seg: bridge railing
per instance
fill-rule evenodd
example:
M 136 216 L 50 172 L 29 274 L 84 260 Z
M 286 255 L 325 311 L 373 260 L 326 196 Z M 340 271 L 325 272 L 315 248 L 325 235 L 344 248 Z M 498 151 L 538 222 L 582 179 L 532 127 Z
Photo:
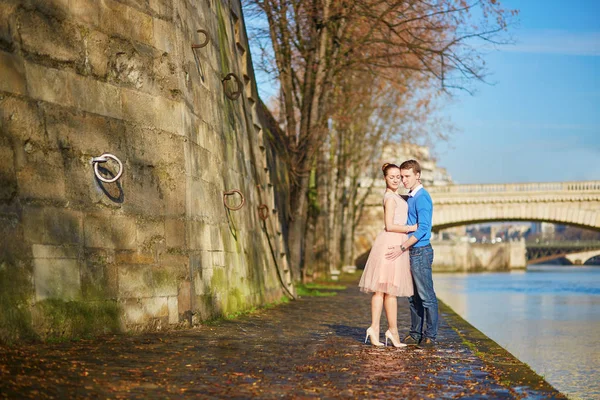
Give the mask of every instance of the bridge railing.
M 458 193 L 462 194 L 469 193 L 491 193 L 514 192 L 538 192 L 559 191 L 563 192 L 567 191 L 578 192 L 596 192 L 600 191 L 600 181 L 580 181 L 578 182 L 553 182 L 531 183 L 492 184 L 473 184 L 459 185 L 435 186 L 427 186 L 428 191 L 432 193 Z
M 596 240 L 542 240 L 538 241 L 526 241 L 526 248 L 564 248 L 587 249 L 600 249 L 600 241 Z

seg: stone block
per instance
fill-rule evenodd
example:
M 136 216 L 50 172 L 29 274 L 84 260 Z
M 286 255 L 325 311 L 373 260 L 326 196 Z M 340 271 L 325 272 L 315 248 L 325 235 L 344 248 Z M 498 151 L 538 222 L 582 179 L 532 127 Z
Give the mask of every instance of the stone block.
M 130 158 L 143 165 L 151 166 L 156 169 L 162 174 L 163 171 L 180 179 L 184 179 L 185 169 L 184 161 L 182 158 L 185 143 L 182 137 L 159 131 L 155 129 L 139 127 L 132 124 L 127 124 L 125 138 L 129 152 Z
M 154 297 L 150 298 L 142 298 L 140 301 L 142 305 L 146 318 L 151 318 L 168 317 L 169 314 L 168 299 L 167 297 Z
M 156 107 L 155 97 L 145 93 L 130 89 L 123 88 L 121 91 L 121 99 L 123 110 L 123 118 L 146 127 L 156 127 L 156 116 L 157 112 Z
M 27 164 L 22 168 L 17 171 L 18 194 L 21 199 L 39 199 L 61 201 L 66 199 L 65 190 L 65 176 L 61 156 L 56 152 L 49 152 L 45 154 L 46 159 L 40 160 L 35 160 L 35 157 L 28 157 Z
M 161 181 L 158 177 L 157 171 L 151 166 L 130 163 L 125 170 L 122 180 L 125 193 L 127 200 L 123 205 L 123 211 L 130 214 L 134 214 L 165 215 L 166 202 L 165 199 L 165 193 L 167 189 L 163 186 Z
M 157 56 L 152 49 L 140 46 L 136 47 L 119 42 L 113 39 L 110 44 L 109 53 L 110 54 L 108 76 L 111 82 L 123 87 L 127 87 L 154 95 L 159 93 L 151 93 L 154 86 L 154 81 L 149 76 L 155 72 L 152 69 L 153 60 Z
M 80 246 L 69 245 L 61 246 L 50 245 L 32 244 L 33 257 L 37 259 L 77 259 L 79 255 L 80 251 Z
M 29 6 L 34 8 L 37 11 L 43 14 L 54 18 L 60 20 L 67 18 L 69 14 L 69 2 L 72 0 L 28 0 L 27 2 Z
M 34 282 L 37 301 L 48 299 L 75 300 L 81 295 L 79 266 L 77 260 L 69 259 L 55 259 L 42 258 L 34 260 Z
M 9 51 L 13 51 L 14 47 L 14 42 L 13 35 L 16 31 L 15 27 L 16 17 L 15 10 L 17 9 L 18 3 L 16 2 L 6 3 L 8 2 L 0 2 L 0 48 Z
M 109 37 L 103 33 L 98 31 L 91 31 L 84 39 L 84 46 L 86 54 L 86 58 L 85 62 L 88 63 L 92 74 L 102 78 L 106 77 L 108 70 L 109 59 L 108 55 Z
M 157 18 L 153 18 L 153 46 L 158 49 L 165 52 L 173 54 L 177 54 L 175 27 L 172 22 Z
M 186 222 L 181 219 L 167 219 L 165 222 L 165 230 L 166 244 L 168 248 L 184 248 L 186 243 Z
M 194 275 L 194 294 L 199 296 L 204 295 L 211 293 L 211 288 L 210 284 L 212 279 L 214 270 L 207 267 L 197 271 Z
M 184 217 L 186 213 L 186 199 L 187 195 L 186 188 L 186 183 L 183 179 L 183 174 L 174 177 L 169 183 L 168 188 L 164 191 L 165 209 L 165 215 L 169 217 Z
M 145 314 L 141 303 L 138 299 L 132 298 L 127 299 L 121 299 L 120 303 L 122 307 L 124 314 L 124 318 L 127 324 L 140 325 L 145 322 Z
M 129 39 L 148 44 L 152 44 L 153 40 L 153 21 L 151 16 L 133 8 L 113 0 L 101 0 L 100 17 L 100 24 L 105 32 L 109 34 L 113 34 Z
M 149 5 L 150 9 L 160 17 L 167 20 L 171 20 L 173 16 L 173 2 L 169 0 L 149 0 Z
M 153 288 L 153 296 L 177 296 L 178 290 L 178 282 L 181 280 L 178 276 L 178 272 L 176 268 L 172 268 L 161 266 L 157 267 L 152 269 Z
M 117 251 L 115 254 L 115 262 L 119 264 L 144 264 L 149 265 L 155 263 L 155 259 L 154 254 L 150 253 L 143 253 L 132 251 Z
M 80 56 L 83 52 L 81 32 L 75 25 L 71 24 L 65 20 L 60 21 L 53 17 L 36 12 L 21 10 L 19 17 L 19 33 L 21 40 L 22 49 L 26 52 L 48 57 L 55 61 L 62 62 L 81 63 Z
M 175 324 L 179 323 L 179 314 L 178 297 L 168 297 L 168 308 L 169 324 Z
M 4 262 L 13 262 L 17 260 L 21 260 L 25 257 L 29 257 L 30 246 L 24 239 L 23 224 L 17 213 L 6 210 L 0 210 L 0 238 L 11 238 L 11 240 L 0 240 L 0 265 Z
M 89 25 L 96 26 L 100 26 L 100 6 L 98 0 L 68 0 L 69 4 L 69 13 L 72 18 L 79 22 Z
M 50 145 L 46 140 L 43 118 L 41 118 L 39 109 L 35 102 L 29 102 L 10 96 L 4 96 L 0 101 L 0 123 L 6 136 L 19 139 L 23 142 L 27 140 L 31 140 L 46 145 Z M 20 166 L 17 159 L 15 166 Z M 6 146 L 10 143 L 4 143 Z
M 15 171 L 15 167 L 14 152 L 9 138 L 0 136 L 0 202 L 8 202 L 13 199 L 17 192 L 17 181 Z
M 212 254 L 212 259 L 213 267 L 224 267 L 226 266 L 225 257 L 225 252 L 223 251 L 214 251 L 210 254 Z
M 21 58 L 6 52 L 0 51 L 0 75 L 3 79 L 0 79 L 0 91 L 8 92 L 22 95 L 26 95 L 27 87 L 25 76 L 25 69 Z
M 119 298 L 130 298 L 151 297 L 154 295 L 152 266 L 141 266 L 123 265 L 118 267 L 118 276 Z
M 137 243 L 139 248 L 151 249 L 153 242 L 158 241 L 163 241 L 165 238 L 165 224 L 163 220 L 155 220 L 139 219 L 138 217 L 137 224 Z
M 178 305 L 177 314 L 182 315 L 188 311 L 191 311 L 191 283 L 188 279 L 187 281 L 180 282 L 178 294 L 177 299 L 177 307 Z
M 156 103 L 155 108 L 157 111 L 155 122 L 158 129 L 184 136 L 188 134 L 187 133 L 184 128 L 185 126 L 186 108 L 183 103 L 167 99 L 163 97 L 155 97 Z
M 60 70 L 52 68 L 48 68 L 26 61 L 25 66 L 28 92 L 32 98 L 62 105 L 76 107 L 72 94 L 72 90 L 71 79 L 73 74 Z
M 115 255 L 113 250 L 103 249 L 94 249 L 84 248 L 84 263 L 81 270 L 82 292 L 86 298 L 95 297 L 114 299 L 118 299 L 118 267 L 115 263 Z
M 191 179 L 189 183 L 190 198 L 189 203 L 189 215 L 196 217 L 200 217 L 208 221 L 213 221 L 222 220 L 224 216 L 223 192 L 218 190 L 216 186 L 203 180 Z
M 211 230 L 210 226 L 207 222 L 203 221 L 194 220 L 190 220 L 187 224 L 189 232 L 188 236 L 189 238 L 189 245 L 190 249 L 207 251 L 212 249 Z
M 117 139 L 125 130 L 124 124 L 120 121 L 93 114 L 84 113 L 50 104 L 44 104 L 43 109 L 48 136 L 56 143 L 60 143 L 62 148 L 68 148 L 73 153 L 72 157 L 81 154 L 91 155 L 84 160 L 88 164 L 92 156 L 98 156 L 106 152 L 110 152 L 121 157 L 125 150 L 125 146 Z
M 109 83 L 98 81 L 93 78 L 85 77 L 75 74 L 70 74 L 72 96 L 76 106 L 84 111 L 114 118 L 122 118 L 123 112 L 121 102 L 120 88 Z
M 125 216 L 120 216 L 107 213 L 103 214 L 90 214 L 85 216 L 84 224 L 85 246 L 93 248 L 124 249 L 136 249 L 136 226 L 135 219 Z
M 25 239 L 31 243 L 46 244 L 79 244 L 83 242 L 82 215 L 80 212 L 60 208 L 48 207 L 37 207 L 27 206 L 23 208 L 23 223 Z
M 211 228 L 211 250 L 221 252 L 225 250 L 224 244 L 223 235 L 231 235 L 230 228 L 224 225 L 216 226 L 212 225 Z M 219 265 L 225 265 L 224 263 Z
M 162 55 L 154 57 L 152 67 L 153 75 L 153 79 L 155 90 L 165 98 L 182 104 L 184 112 L 183 115 L 183 131 L 187 131 L 187 115 L 186 111 L 188 110 L 183 97 L 184 81 L 181 79 L 185 73 L 174 56 L 164 52 Z

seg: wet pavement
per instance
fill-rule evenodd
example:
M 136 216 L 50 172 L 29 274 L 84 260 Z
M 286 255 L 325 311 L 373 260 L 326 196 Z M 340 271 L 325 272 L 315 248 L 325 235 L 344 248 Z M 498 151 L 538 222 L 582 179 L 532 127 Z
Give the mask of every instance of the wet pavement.
M 565 398 L 534 373 L 442 305 L 438 346 L 434 349 L 375 347 L 364 344 L 365 330 L 370 322 L 370 296 L 359 292 L 354 281 L 334 297 L 309 297 L 247 315 L 188 330 L 138 335 L 114 335 L 72 342 L 0 346 L 0 398 L 31 399 L 172 399 L 195 398 L 209 399 L 288 398 L 391 398 L 397 399 L 486 398 L 511 399 Z M 406 332 L 410 319 L 406 299 L 399 299 L 399 324 L 401 336 Z M 382 316 L 382 338 L 386 327 Z

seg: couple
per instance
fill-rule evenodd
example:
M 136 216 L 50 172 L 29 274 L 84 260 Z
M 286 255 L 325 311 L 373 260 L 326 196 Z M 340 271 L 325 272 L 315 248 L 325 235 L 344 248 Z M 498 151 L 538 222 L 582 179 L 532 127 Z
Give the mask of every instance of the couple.
M 368 338 L 374 346 L 383 346 L 379 339 L 380 315 L 384 307 L 389 328 L 385 333 L 386 346 L 389 339 L 395 347 L 405 347 L 410 344 L 434 348 L 438 325 L 438 303 L 433 287 L 432 272 L 433 250 L 430 244 L 433 206 L 431 198 L 420 182 L 421 168 L 416 160 L 408 160 L 399 166 L 385 163 L 382 168 L 386 184 L 386 190 L 383 198 L 385 229 L 375 239 L 359 284 L 360 291 L 373 293 L 371 301 L 372 322 L 366 333 L 365 344 Z M 409 297 L 411 317 L 411 327 L 410 332 L 401 343 L 397 326 L 397 297 Z M 400 182 L 409 190 L 408 200 L 404 200 L 397 192 Z

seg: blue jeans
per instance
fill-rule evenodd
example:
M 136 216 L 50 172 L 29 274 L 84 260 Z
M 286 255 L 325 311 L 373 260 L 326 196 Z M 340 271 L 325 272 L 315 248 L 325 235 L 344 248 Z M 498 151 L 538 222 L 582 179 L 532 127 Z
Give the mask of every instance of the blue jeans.
M 422 247 L 410 247 L 410 266 L 413 279 L 414 295 L 409 298 L 411 317 L 411 327 L 410 334 L 414 339 L 418 341 L 424 338 L 436 339 L 438 327 L 438 301 L 433 287 L 432 272 L 432 266 L 434 255 L 431 245 L 427 245 Z

